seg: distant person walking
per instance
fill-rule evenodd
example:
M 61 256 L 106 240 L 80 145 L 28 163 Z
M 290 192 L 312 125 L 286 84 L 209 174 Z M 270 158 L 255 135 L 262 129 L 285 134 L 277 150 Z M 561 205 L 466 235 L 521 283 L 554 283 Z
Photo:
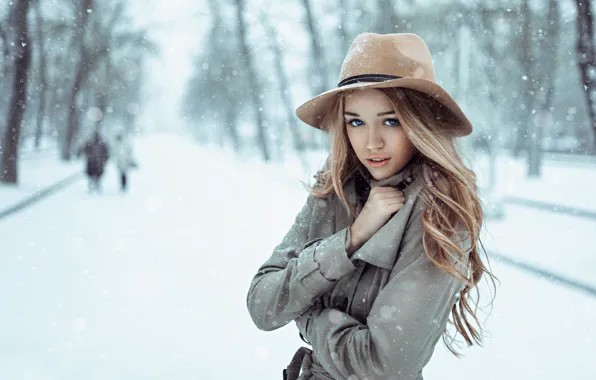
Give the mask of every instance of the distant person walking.
M 102 139 L 100 134 L 97 130 L 91 139 L 84 145 L 79 154 L 84 154 L 86 157 L 86 171 L 89 181 L 89 193 L 94 192 L 101 193 L 101 178 L 104 172 L 105 165 L 109 157 L 109 150 L 106 141 Z
M 122 133 L 118 133 L 115 137 L 115 143 L 113 149 L 116 162 L 120 175 L 120 187 L 123 192 L 127 190 L 128 182 L 128 173 L 131 168 L 136 166 L 132 156 L 132 145 L 129 138 Z

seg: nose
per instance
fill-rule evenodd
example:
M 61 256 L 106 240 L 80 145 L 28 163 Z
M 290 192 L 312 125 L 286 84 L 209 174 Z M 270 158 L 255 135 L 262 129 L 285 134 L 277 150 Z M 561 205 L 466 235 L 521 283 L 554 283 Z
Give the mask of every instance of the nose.
M 380 131 L 379 128 L 375 128 L 373 127 L 368 129 L 367 143 L 366 147 L 370 150 L 374 150 L 382 148 L 384 144 L 382 136 Z

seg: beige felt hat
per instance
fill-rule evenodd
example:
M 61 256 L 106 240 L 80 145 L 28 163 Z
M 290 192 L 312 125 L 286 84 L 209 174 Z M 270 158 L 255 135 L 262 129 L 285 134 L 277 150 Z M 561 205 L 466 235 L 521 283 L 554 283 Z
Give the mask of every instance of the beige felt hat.
M 435 72 L 430 52 L 426 44 L 418 35 L 408 33 L 386 34 L 364 33 L 357 36 L 350 47 L 342 65 L 337 88 L 327 91 L 309 100 L 297 108 L 296 113 L 299 118 L 306 123 L 316 128 L 320 128 L 320 121 L 332 105 L 337 94 L 343 91 L 361 88 L 376 88 L 397 87 L 413 89 L 424 93 L 433 97 L 453 112 L 456 117 L 461 120 L 460 126 L 453 132 L 454 136 L 466 136 L 472 132 L 472 125 L 455 101 L 443 88 L 436 83 Z

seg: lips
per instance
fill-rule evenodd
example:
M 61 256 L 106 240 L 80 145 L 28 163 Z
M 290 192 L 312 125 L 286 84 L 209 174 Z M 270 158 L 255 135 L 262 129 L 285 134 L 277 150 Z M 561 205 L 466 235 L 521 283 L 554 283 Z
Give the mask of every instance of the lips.
M 390 159 L 388 158 L 368 158 L 368 161 L 373 162 L 380 162 L 385 161 Z
M 391 158 L 383 157 L 369 157 L 367 160 L 369 166 L 374 167 L 379 167 L 384 165 L 387 164 L 390 159 Z

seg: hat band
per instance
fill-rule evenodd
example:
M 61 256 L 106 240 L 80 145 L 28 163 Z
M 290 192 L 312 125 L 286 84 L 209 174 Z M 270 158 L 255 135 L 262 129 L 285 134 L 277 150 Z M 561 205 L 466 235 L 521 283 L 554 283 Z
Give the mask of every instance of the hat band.
M 390 80 L 399 79 L 404 77 L 382 74 L 365 74 L 363 75 L 359 75 L 350 77 L 343 80 L 338 83 L 338 87 L 340 87 L 355 83 L 364 82 L 382 82 Z

